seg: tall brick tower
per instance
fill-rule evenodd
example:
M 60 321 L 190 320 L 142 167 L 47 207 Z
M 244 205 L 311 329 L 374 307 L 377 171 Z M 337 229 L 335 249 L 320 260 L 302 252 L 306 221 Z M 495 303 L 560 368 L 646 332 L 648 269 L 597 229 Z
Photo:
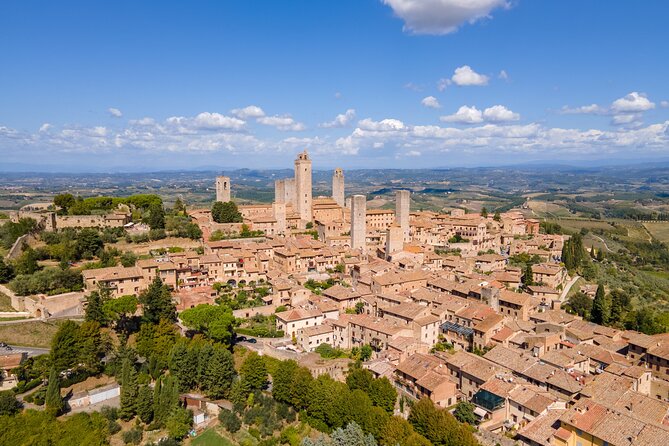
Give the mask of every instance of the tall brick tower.
M 397 224 L 399 224 L 402 229 L 404 237 L 404 241 L 409 241 L 409 233 L 410 211 L 410 191 L 406 190 L 396 190 L 396 205 L 395 216 Z
M 300 153 L 295 161 L 295 186 L 296 210 L 302 220 L 308 222 L 312 222 L 312 163 L 306 150 Z
M 345 187 L 344 174 L 342 168 L 336 168 L 333 175 L 332 182 L 332 197 L 337 204 L 343 208 L 345 205 Z
M 363 195 L 353 195 L 351 202 L 351 228 L 350 232 L 351 238 L 351 249 L 361 249 L 364 254 L 366 247 L 366 197 Z

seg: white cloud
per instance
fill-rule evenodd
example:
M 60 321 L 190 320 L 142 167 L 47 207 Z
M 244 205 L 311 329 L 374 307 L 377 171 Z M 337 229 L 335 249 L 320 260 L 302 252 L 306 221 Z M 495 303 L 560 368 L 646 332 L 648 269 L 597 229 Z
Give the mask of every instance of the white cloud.
M 335 99 L 341 99 L 343 96 L 341 92 L 336 92 L 334 95 Z
M 663 108 L 665 108 L 669 107 L 669 101 L 664 100 L 660 102 L 660 106 Z
M 499 74 L 498 73 L 498 78 L 504 80 L 508 80 L 509 78 L 508 74 L 505 70 L 501 70 Z
M 495 122 L 503 122 L 516 121 L 520 119 L 519 113 L 515 113 L 500 104 L 484 109 L 483 116 L 486 121 Z
M 121 118 L 123 115 L 121 111 L 117 108 L 116 108 L 110 107 L 112 108 L 108 108 L 108 111 L 112 117 L 119 118 Z
M 433 108 L 436 109 L 441 108 L 441 106 L 438 100 L 438 99 L 433 96 L 428 96 L 424 98 L 423 98 L 421 102 L 422 105 L 429 108 Z
M 463 66 L 456 68 L 451 78 L 441 78 L 437 83 L 437 87 L 439 91 L 443 91 L 448 85 L 453 84 L 460 86 L 484 86 L 488 84 L 489 80 L 488 76 L 476 72 L 468 65 L 463 65 Z
M 193 118 L 185 117 L 171 117 L 166 120 L 167 125 L 172 126 L 182 132 L 187 133 L 192 132 L 198 129 L 209 130 L 227 130 L 238 131 L 243 129 L 245 125 L 245 121 L 237 118 L 227 116 L 217 113 L 203 112 Z
M 302 131 L 306 129 L 306 127 L 303 123 L 297 122 L 291 117 L 286 115 L 282 116 L 274 115 L 276 116 L 266 116 L 258 118 L 258 122 L 264 125 L 275 127 L 279 130 L 284 131 Z
M 256 118 L 265 117 L 265 112 L 261 107 L 253 105 L 249 105 L 249 106 L 242 108 L 235 109 L 231 110 L 232 114 L 241 119 Z
M 384 132 L 401 131 L 407 128 L 402 121 L 395 119 L 384 119 L 380 121 L 374 121 L 369 118 L 359 121 L 358 125 L 359 129 L 364 130 L 376 132 Z
M 416 34 L 432 34 L 441 35 L 455 32 L 459 26 L 465 23 L 474 23 L 479 20 L 490 17 L 490 13 L 496 8 L 509 6 L 506 0 L 383 0 L 384 4 L 390 6 L 395 14 L 405 22 L 404 30 Z
M 649 100 L 646 96 L 637 92 L 632 92 L 625 96 L 614 101 L 611 106 L 611 111 L 614 113 L 630 113 L 646 111 L 655 108 L 655 104 Z
M 325 128 L 332 128 L 345 127 L 351 123 L 356 117 L 356 113 L 354 109 L 348 109 L 345 113 L 337 115 L 333 121 L 328 122 L 320 124 L 320 127 Z
M 611 123 L 614 125 L 626 126 L 633 127 L 640 126 L 642 122 L 642 115 L 639 113 L 630 113 L 626 114 L 613 115 Z
M 52 127 L 53 126 L 49 123 L 45 123 L 40 126 L 39 131 L 41 133 L 48 132 Z
M 421 156 L 421 152 L 416 150 L 409 150 L 411 151 L 407 152 L 407 156 L 416 157 Z
M 483 115 L 481 111 L 474 106 L 471 107 L 467 106 L 461 106 L 455 114 L 440 117 L 440 120 L 444 122 L 449 122 L 467 124 L 474 124 L 483 122 Z
M 489 79 L 487 76 L 477 73 L 468 65 L 464 65 L 464 66 L 456 68 L 454 74 L 451 79 L 453 83 L 459 86 L 482 86 L 487 85 Z
M 573 107 L 564 106 L 561 110 L 561 114 L 604 114 L 608 111 L 604 108 L 596 104 L 589 104 L 591 105 L 586 105 L 578 107 Z

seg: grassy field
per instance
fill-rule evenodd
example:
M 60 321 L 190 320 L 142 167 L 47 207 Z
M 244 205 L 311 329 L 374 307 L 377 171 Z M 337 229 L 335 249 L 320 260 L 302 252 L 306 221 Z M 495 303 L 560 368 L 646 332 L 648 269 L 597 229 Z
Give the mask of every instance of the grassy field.
M 568 230 L 577 232 L 584 228 L 590 230 L 596 229 L 600 229 L 610 231 L 616 228 L 606 221 L 594 220 L 561 219 L 559 219 L 552 219 L 546 220 L 555 223 L 556 223 Z
M 669 222 L 653 222 L 651 223 L 644 223 L 644 226 L 652 236 L 662 242 L 669 243 Z
M 32 321 L 30 322 L 4 325 L 0 325 L 0 342 L 4 342 L 17 345 L 48 348 L 54 335 L 58 329 L 58 324 L 38 321 Z
M 191 440 L 190 445 L 195 446 L 233 446 L 233 443 L 226 439 L 220 436 L 213 428 L 209 428 L 196 437 Z
M 11 306 L 11 301 L 10 297 L 0 292 L 0 312 L 13 312 L 17 311 Z

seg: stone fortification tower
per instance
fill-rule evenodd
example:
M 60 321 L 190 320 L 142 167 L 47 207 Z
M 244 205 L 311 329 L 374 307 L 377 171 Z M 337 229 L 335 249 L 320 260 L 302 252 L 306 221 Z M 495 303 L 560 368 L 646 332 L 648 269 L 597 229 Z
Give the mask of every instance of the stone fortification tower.
M 410 191 L 406 190 L 396 190 L 396 207 L 395 214 L 396 222 L 402 229 L 404 236 L 404 241 L 409 241 L 410 201 Z
M 332 182 L 332 197 L 337 204 L 343 208 L 345 205 L 345 189 L 344 174 L 342 168 L 336 168 L 333 175 Z
M 312 222 L 312 163 L 306 150 L 300 153 L 295 161 L 295 200 L 296 210 L 302 220 L 308 222 Z
M 366 246 L 366 197 L 363 195 L 353 195 L 351 202 L 351 228 L 350 232 L 351 238 L 351 249 L 361 249 L 364 254 Z
M 386 239 L 385 252 L 387 261 L 392 255 L 392 254 L 403 250 L 404 244 L 404 238 L 402 228 L 396 223 L 389 225 L 386 234 Z
M 223 202 L 227 202 L 231 201 L 230 178 L 226 176 L 216 176 L 216 201 Z

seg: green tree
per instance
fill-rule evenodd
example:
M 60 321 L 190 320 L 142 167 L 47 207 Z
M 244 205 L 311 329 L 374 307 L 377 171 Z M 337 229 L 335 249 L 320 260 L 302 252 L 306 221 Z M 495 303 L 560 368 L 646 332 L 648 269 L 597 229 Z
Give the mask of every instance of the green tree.
M 298 366 L 296 362 L 292 360 L 286 360 L 278 363 L 272 375 L 272 395 L 275 400 L 281 402 L 292 404 L 291 397 L 291 390 L 293 382 L 293 377 L 298 368 Z
M 105 347 L 100 329 L 100 324 L 95 321 L 85 321 L 78 327 L 77 334 L 77 358 L 76 367 L 85 369 L 89 373 L 94 374 L 98 373 L 102 367 L 101 360 L 105 352 Z
M 39 270 L 38 257 L 36 251 L 31 248 L 26 248 L 16 262 L 14 266 L 14 271 L 16 275 L 30 275 L 34 273 Z
M 139 387 L 137 397 L 136 412 L 142 422 L 146 424 L 150 423 L 153 419 L 154 404 L 153 401 L 153 390 L 147 385 L 143 385 Z
M 231 201 L 229 202 L 215 202 L 213 206 L 211 211 L 212 219 L 217 223 L 241 223 L 243 220 L 241 213 L 238 210 L 236 203 Z
M 169 287 L 163 283 L 160 277 L 156 277 L 148 289 L 141 293 L 139 297 L 139 301 L 143 307 L 144 321 L 156 324 L 162 319 L 172 322 L 176 322 L 177 318 L 175 304 L 172 299 L 171 293 Z
M 177 215 L 181 214 L 185 215 L 186 213 L 186 207 L 184 203 L 179 196 L 177 198 L 174 205 L 173 210 Z
M 577 292 L 571 296 L 568 302 L 567 309 L 585 319 L 589 319 L 592 311 L 593 305 L 593 301 L 590 297 L 585 294 L 581 292 Z
M 234 361 L 231 353 L 221 345 L 214 345 L 210 355 L 207 359 L 203 375 L 201 379 L 201 386 L 208 396 L 215 398 L 221 398 L 227 395 L 232 385 L 233 380 L 236 374 L 234 367 Z
M 598 286 L 595 297 L 593 301 L 593 305 L 592 309 L 591 318 L 592 321 L 598 324 L 604 325 L 608 324 L 611 316 L 611 303 L 610 298 L 605 295 L 604 285 L 600 283 Z
M 369 360 L 372 356 L 373 352 L 371 346 L 366 344 L 367 345 L 363 345 L 360 349 L 360 360 L 364 362 Z
M 264 389 L 268 382 L 268 374 L 265 362 L 262 357 L 255 352 L 250 352 L 245 359 L 240 369 L 240 375 L 245 387 L 251 392 Z
M 107 321 L 103 308 L 104 304 L 108 297 L 109 292 L 103 289 L 99 291 L 93 291 L 86 297 L 85 320 L 90 321 L 95 321 L 102 325 L 106 325 Z
M 49 375 L 48 384 L 46 392 L 45 401 L 46 411 L 56 416 L 61 414 L 64 409 L 64 403 L 60 393 L 60 380 L 59 373 L 56 368 L 52 368 Z
M 466 401 L 461 401 L 457 403 L 453 413 L 453 415 L 458 421 L 462 423 L 466 423 L 471 425 L 475 425 L 477 421 L 476 415 L 474 413 L 475 406 L 471 403 Z
M 486 208 L 487 207 L 482 207 L 481 211 L 480 213 L 481 217 L 486 218 L 488 217 L 488 212 Z
M 394 410 L 397 397 L 397 392 L 391 382 L 385 377 L 377 379 L 374 379 L 371 383 L 369 390 L 367 392 L 369 395 L 373 405 L 381 408 L 391 415 Z
M 100 251 L 104 247 L 104 243 L 98 231 L 91 228 L 84 228 L 78 232 L 76 239 L 77 245 L 78 257 L 90 259 Z
M 180 439 L 186 436 L 191 429 L 193 422 L 193 414 L 191 410 L 188 410 L 181 407 L 177 407 L 172 410 L 166 422 L 166 427 L 170 437 L 176 439 Z
M 129 251 L 126 251 L 121 254 L 120 259 L 122 266 L 126 267 L 130 267 L 135 266 L 136 262 L 138 258 L 135 254 Z
M 611 321 L 616 323 L 623 322 L 626 318 L 628 313 L 632 307 L 631 298 L 629 294 L 623 290 L 619 289 L 615 289 L 610 292 L 611 308 Z
M 499 212 L 497 211 L 496 211 L 493 217 L 493 220 L 497 222 L 501 222 L 501 216 Z
M 529 264 L 526 264 L 523 276 L 523 284 L 526 286 L 530 286 L 534 285 L 533 275 L 532 268 L 532 264 L 528 263 Z
M 128 334 L 130 329 L 129 325 L 129 321 L 132 315 L 137 311 L 138 305 L 138 298 L 132 295 L 127 295 L 114 299 L 106 300 L 103 305 L 103 311 L 106 319 L 115 323 L 115 328 L 117 332 L 122 332 Z
M 226 307 L 202 304 L 193 308 L 185 310 L 180 314 L 180 318 L 184 325 L 190 329 L 204 333 L 208 337 L 213 340 L 222 343 L 226 346 L 230 346 L 232 341 L 234 318 L 230 309 Z
M 54 205 L 61 208 L 63 214 L 68 214 L 68 210 L 75 204 L 76 200 L 72 194 L 68 193 L 63 193 L 55 196 L 53 200 Z
M 238 432 L 241 427 L 241 421 L 237 415 L 232 411 L 225 409 L 221 409 L 218 417 L 222 424 L 224 428 L 228 431 L 232 433 Z
M 5 263 L 4 259 L 0 258 L 0 283 L 6 283 L 12 280 L 15 275 L 13 266 L 9 263 Z
M 139 388 L 137 380 L 137 373 L 133 363 L 129 358 L 125 358 L 122 367 L 121 381 L 120 404 L 119 417 L 125 420 L 129 420 L 134 417 L 137 412 L 137 407 Z
M 163 229 L 165 228 L 165 213 L 162 204 L 157 202 L 151 204 L 148 209 L 149 214 L 145 221 L 149 226 L 152 230 Z
M 17 399 L 12 391 L 0 391 L 0 416 L 10 415 L 14 415 L 20 411 L 22 407 L 21 403 Z
M 78 359 L 79 335 L 79 330 L 77 324 L 70 319 L 61 324 L 52 341 L 50 357 L 52 367 L 58 372 L 68 369 L 75 365 Z
M 455 418 L 447 411 L 443 409 L 435 407 L 432 401 L 426 398 L 423 398 L 412 406 L 408 420 L 412 425 L 415 431 L 427 438 L 434 446 L 476 446 L 479 444 L 469 429 L 464 425 L 459 424 Z

